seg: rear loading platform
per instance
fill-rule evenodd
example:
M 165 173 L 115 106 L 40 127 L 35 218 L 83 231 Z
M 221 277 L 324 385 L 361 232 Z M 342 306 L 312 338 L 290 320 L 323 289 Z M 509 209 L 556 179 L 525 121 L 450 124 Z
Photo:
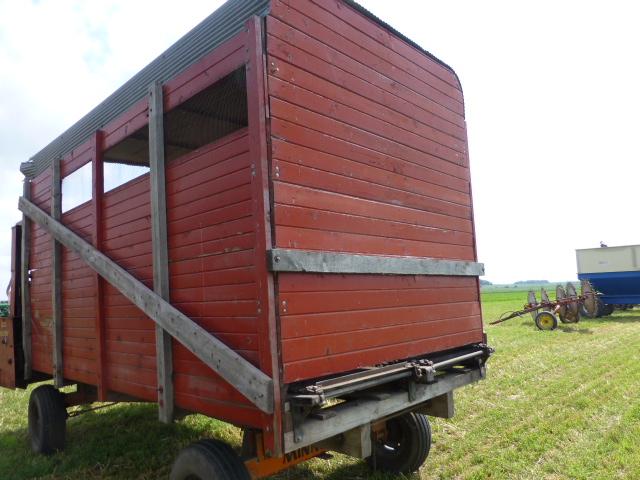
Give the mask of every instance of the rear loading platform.
M 12 388 L 50 378 L 55 384 L 36 388 L 30 406 L 32 446 L 44 454 L 64 446 L 64 408 L 77 403 L 132 399 L 158 403 L 160 420 L 171 421 L 177 411 L 202 413 L 238 425 L 246 431 L 242 459 L 219 441 L 201 441 L 179 454 L 172 478 L 261 478 L 332 449 L 368 459 L 375 468 L 399 472 L 416 471 L 429 453 L 430 429 L 425 415 L 449 417 L 453 414 L 453 390 L 483 378 L 489 352 L 483 331 L 478 280 L 484 269 L 477 261 L 462 90 L 454 71 L 351 1 L 229 1 L 110 97 L 24 165 L 25 190 L 19 204 L 25 218 L 15 230 L 11 318 L 2 320 L 0 358 L 11 359 L 12 368 L 0 367 L 0 383 Z M 62 395 L 58 386 L 78 384 L 75 394 Z M 192 470 L 204 458 L 208 473 Z

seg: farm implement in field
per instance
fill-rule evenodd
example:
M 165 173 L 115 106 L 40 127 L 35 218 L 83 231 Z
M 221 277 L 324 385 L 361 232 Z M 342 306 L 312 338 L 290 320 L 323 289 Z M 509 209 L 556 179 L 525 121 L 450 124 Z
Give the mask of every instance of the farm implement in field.
M 588 281 L 581 281 L 581 294 L 578 295 L 574 285 L 568 281 L 565 287 L 557 284 L 556 291 L 556 299 L 551 301 L 545 289 L 541 287 L 541 298 L 539 302 L 533 289 L 528 292 L 528 301 L 521 310 L 505 313 L 497 320 L 489 323 L 493 325 L 530 313 L 538 330 L 553 330 L 557 328 L 559 319 L 561 323 L 578 323 L 582 312 L 591 317 L 595 317 L 598 307 L 598 300 L 596 292 Z

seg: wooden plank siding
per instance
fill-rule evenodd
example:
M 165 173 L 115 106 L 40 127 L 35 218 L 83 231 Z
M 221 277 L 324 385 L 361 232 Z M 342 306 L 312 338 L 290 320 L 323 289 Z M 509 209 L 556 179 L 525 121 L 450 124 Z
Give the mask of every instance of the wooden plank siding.
M 106 389 L 131 395 L 149 401 L 157 401 L 156 385 L 155 346 L 155 323 L 147 317 L 114 287 L 105 282 L 102 296 L 104 321 L 106 372 Z M 151 246 L 151 223 L 149 174 L 145 174 L 105 193 L 102 200 L 104 228 L 101 245 L 102 251 L 148 287 L 153 288 L 153 280 Z
M 31 275 L 30 291 L 31 297 L 31 320 L 32 370 L 49 374 L 53 371 L 52 352 L 52 320 L 53 316 L 51 292 L 52 238 L 43 228 L 32 222 L 28 222 L 30 231 L 31 244 L 29 264 L 29 268 Z M 51 170 L 42 173 L 31 181 L 31 198 L 34 203 L 46 211 L 50 211 L 51 199 Z
M 173 305 L 255 365 L 259 365 L 259 356 L 256 272 L 254 247 L 256 234 L 251 202 L 251 165 L 247 130 L 243 129 L 168 164 L 166 173 L 171 295 Z M 176 406 L 190 410 L 202 412 L 246 424 L 259 425 L 261 421 L 259 412 L 251 403 L 198 360 L 182 346 L 174 342 L 174 374 Z
M 62 307 L 63 329 L 63 370 L 65 378 L 89 384 L 95 384 L 97 368 L 95 319 L 96 305 L 94 278 L 94 273 L 75 253 L 63 248 L 62 259 Z M 62 214 L 62 222 L 79 235 L 86 240 L 91 241 L 93 233 L 93 214 L 90 202 L 86 202 Z
M 338 0 L 275 0 L 267 21 L 267 53 L 273 192 L 274 237 L 276 247 L 380 255 L 425 257 L 469 261 L 476 261 L 468 156 L 462 91 L 454 73 Z M 482 326 L 476 278 L 282 273 L 278 275 L 278 306 L 284 379 L 287 383 L 482 341 Z

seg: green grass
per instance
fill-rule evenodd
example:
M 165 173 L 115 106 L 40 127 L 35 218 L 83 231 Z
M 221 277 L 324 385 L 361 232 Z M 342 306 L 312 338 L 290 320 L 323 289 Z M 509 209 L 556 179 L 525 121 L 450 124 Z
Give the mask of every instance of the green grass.
M 514 319 L 500 325 L 487 327 L 489 342 L 497 351 L 490 361 L 487 380 L 456 392 L 456 417 L 451 420 L 433 419 L 433 451 L 416 479 L 595 479 L 640 478 L 640 404 L 638 390 L 640 381 L 640 310 L 616 313 L 607 319 L 584 320 L 574 325 L 562 325 L 554 333 L 535 330 L 531 316 Z M 27 392 L 0 389 L 0 477 L 4 479 L 44 478 L 49 479 L 99 478 L 104 479 L 153 479 L 166 477 L 177 451 L 196 439 L 208 436 L 222 438 L 237 446 L 240 440 L 239 430 L 223 423 L 194 414 L 171 426 L 158 424 L 154 405 L 134 404 L 122 405 L 72 418 L 68 424 L 68 447 L 65 452 L 49 457 L 36 456 L 29 452 L 26 431 Z M 362 462 L 335 454 L 331 460 L 314 460 L 280 475 L 279 479 L 387 479 L 391 476 L 371 475 Z M 526 291 L 489 291 L 482 295 L 485 322 L 498 318 L 502 312 L 520 308 L 526 299 Z

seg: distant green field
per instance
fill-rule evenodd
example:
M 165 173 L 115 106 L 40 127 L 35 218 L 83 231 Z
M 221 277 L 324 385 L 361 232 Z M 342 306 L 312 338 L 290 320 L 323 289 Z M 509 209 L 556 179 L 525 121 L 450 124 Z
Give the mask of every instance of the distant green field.
M 530 316 L 514 319 L 500 325 L 487 328 L 490 344 L 498 350 L 489 363 L 487 380 L 456 392 L 456 417 L 451 420 L 432 420 L 434 442 L 431 454 L 417 479 L 640 479 L 640 404 L 638 392 L 640 383 L 640 311 L 615 312 L 610 318 L 583 321 L 575 325 L 563 325 L 554 332 L 537 331 Z M 45 478 L 50 479 L 146 479 L 165 478 L 179 449 L 196 439 L 208 436 L 222 438 L 238 446 L 240 439 L 239 430 L 195 414 L 171 426 L 156 423 L 156 411 L 153 405 L 123 405 L 74 418 L 68 422 L 68 451 L 47 458 L 35 456 L 28 450 L 26 434 L 26 409 L 28 393 L 0 390 L 0 478 L 5 479 Z M 370 474 L 361 462 L 336 454 L 331 460 L 314 460 L 276 478 L 292 480 L 388 479 L 393 477 Z M 494 320 L 503 312 L 520 308 L 526 302 L 526 286 L 524 290 L 498 291 L 484 290 L 482 296 L 485 321 Z

